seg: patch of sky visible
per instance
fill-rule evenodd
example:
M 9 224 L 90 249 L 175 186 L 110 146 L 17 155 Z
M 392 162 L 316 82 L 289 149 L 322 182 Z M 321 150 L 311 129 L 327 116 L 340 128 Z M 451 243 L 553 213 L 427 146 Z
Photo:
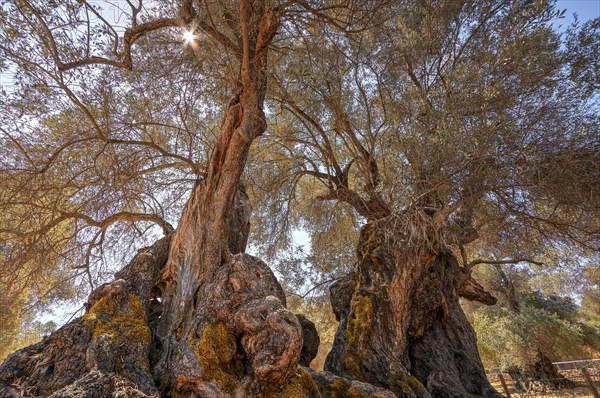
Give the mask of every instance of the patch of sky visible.
M 87 0 L 88 4 L 97 11 L 100 16 L 111 24 L 112 27 L 121 37 L 130 23 L 130 6 L 127 0 Z M 11 63 L 6 62 L 3 66 L 2 59 L 0 59 L 0 95 L 6 96 L 8 94 L 12 93 L 12 88 L 15 83 L 15 75 L 19 73 L 15 66 Z M 97 24 L 102 24 L 99 18 L 93 14 L 88 13 L 92 25 Z M 0 5 L 5 10 L 11 10 L 10 3 L 4 3 Z M 145 8 L 153 5 L 154 1 L 144 1 Z
M 556 2 L 556 10 L 566 10 L 564 17 L 553 21 L 553 25 L 556 30 L 562 32 L 575 21 L 574 13 L 576 15 L 581 23 L 600 17 L 600 0 L 560 0 Z

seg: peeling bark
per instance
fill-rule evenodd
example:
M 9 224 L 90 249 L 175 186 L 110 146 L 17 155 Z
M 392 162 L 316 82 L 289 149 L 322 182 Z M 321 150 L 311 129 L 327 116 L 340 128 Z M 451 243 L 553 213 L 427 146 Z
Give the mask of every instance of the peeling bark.
M 44 397 L 139 397 L 183 395 L 209 397 L 276 396 L 290 384 L 298 385 L 298 362 L 303 342 L 301 326 L 295 315 L 285 309 L 285 297 L 282 289 L 267 265 L 257 258 L 244 254 L 233 255 L 197 293 L 204 303 L 195 314 L 193 327 L 186 333 L 182 330 L 170 337 L 174 350 L 170 357 L 174 366 L 167 371 L 178 371 L 171 380 L 172 373 L 162 373 L 163 368 L 152 363 L 152 359 L 165 350 L 163 342 L 157 334 L 159 322 L 152 320 L 157 300 L 155 287 L 166 260 L 171 237 L 166 237 L 148 248 L 140 250 L 129 264 L 115 275 L 118 279 L 99 287 L 89 296 L 86 314 L 61 328 L 41 342 L 12 354 L 0 367 L 0 397 L 19 397 L 25 392 Z M 310 392 L 312 380 L 309 376 L 302 384 Z
M 357 272 L 333 285 L 333 308 L 340 323 L 333 350 L 325 365 L 339 376 L 323 372 L 313 372 L 298 365 L 304 354 L 303 364 L 309 363 L 316 333 L 304 344 L 303 335 L 314 334 L 309 322 L 286 310 L 283 291 L 268 266 L 259 259 L 242 253 L 229 255 L 199 282 L 190 302 L 170 314 L 165 304 L 178 285 L 178 280 L 169 280 L 168 256 L 172 255 L 174 238 L 170 236 L 139 252 L 125 268 L 117 273 L 113 282 L 101 286 L 90 295 L 86 315 L 68 324 L 41 342 L 12 354 L 0 368 L 0 398 L 17 396 L 26 390 L 43 397 L 187 396 L 192 397 L 338 397 L 343 396 L 428 397 L 427 387 L 433 396 L 497 396 L 494 392 L 480 389 L 486 385 L 479 378 L 483 370 L 473 347 L 475 338 L 458 305 L 458 286 L 469 285 L 469 291 L 478 291 L 448 253 L 425 257 L 426 263 L 408 262 L 406 251 L 391 250 L 376 224 L 364 229 L 359 248 L 361 261 Z M 246 236 L 243 232 L 235 241 L 245 243 Z M 247 214 L 238 208 L 237 214 Z
M 259 259 L 243 254 L 237 254 L 219 268 L 208 282 L 200 286 L 196 294 L 202 304 L 194 308 L 187 325 L 183 323 L 163 340 L 163 346 L 169 347 L 168 363 L 160 362 L 155 369 L 156 376 L 162 375 L 163 381 L 161 387 L 163 394 L 176 391 L 181 394 L 198 395 L 207 389 L 219 392 L 214 396 L 250 396 L 249 391 L 258 391 L 285 384 L 296 370 L 302 345 L 302 330 L 295 316 L 284 308 L 285 300 L 282 290 L 268 267 Z
M 341 396 L 428 397 L 424 384 L 437 396 L 495 396 L 479 378 L 483 370 L 476 354 L 469 351 L 475 338 L 464 318 L 447 316 L 459 311 L 456 279 L 443 274 L 455 272 L 455 264 L 447 253 L 422 253 L 415 249 L 390 250 L 376 222 L 364 229 L 359 247 L 360 263 L 356 279 L 338 287 L 347 292 L 334 307 L 341 324 L 330 365 L 340 377 L 310 371 L 298 365 L 303 347 L 303 328 L 297 317 L 286 309 L 284 293 L 266 263 L 245 253 L 250 206 L 240 183 L 252 142 L 266 130 L 263 108 L 266 86 L 265 66 L 268 48 L 279 26 L 279 16 L 268 0 L 240 0 L 239 5 L 239 56 L 240 68 L 204 178 L 193 190 L 174 234 L 141 251 L 113 282 L 103 285 L 90 295 L 87 313 L 37 344 L 12 354 L 0 368 L 0 397 L 18 396 L 24 391 L 43 397 L 228 397 L 337 397 Z M 387 204 L 377 201 L 368 204 L 378 208 L 377 217 L 388 214 Z M 192 3 L 186 2 L 185 14 L 191 19 L 195 14 Z M 474 291 L 461 274 L 461 285 L 467 291 Z M 419 380 L 407 373 L 410 369 Z
M 93 383 L 104 384 L 122 377 L 145 394 L 185 397 L 258 396 L 271 394 L 297 379 L 299 358 L 302 346 L 302 329 L 296 317 L 285 309 L 285 297 L 271 271 L 262 261 L 242 253 L 246 246 L 249 212 L 247 196 L 239 187 L 251 143 L 267 128 L 263 108 L 266 85 L 265 65 L 268 47 L 279 26 L 278 14 L 270 8 L 268 0 L 254 1 L 239 0 L 240 39 L 240 70 L 204 177 L 193 190 L 176 230 L 171 237 L 164 269 L 138 263 L 147 255 L 140 253 L 127 270 L 120 272 L 116 281 L 103 286 L 91 295 L 88 313 L 49 338 L 37 349 L 60 356 L 60 340 L 77 333 L 82 335 L 73 346 L 77 349 L 65 363 L 74 365 L 66 371 L 74 380 L 62 380 L 58 386 L 31 380 L 47 393 L 66 386 L 83 377 L 87 386 Z M 17 354 L 2 367 L 2 382 L 10 383 L 20 376 L 29 377 L 29 373 L 20 374 L 27 365 L 38 371 L 46 371 L 34 356 L 28 355 L 23 367 Z M 88 375 L 94 370 L 103 374 L 97 377 Z M 52 359 L 56 365 L 62 361 Z
M 298 365 L 304 344 L 305 364 L 311 360 L 309 340 L 318 340 L 316 333 L 304 342 L 303 335 L 314 334 L 309 321 L 298 317 L 285 309 L 285 296 L 269 267 L 259 259 L 242 253 L 231 256 L 211 273 L 211 278 L 200 284 L 187 323 L 182 323 L 166 338 L 160 334 L 163 319 L 171 319 L 160 304 L 164 300 L 166 263 L 172 240 L 170 236 L 139 252 L 129 264 L 115 275 L 117 279 L 96 289 L 90 296 L 87 314 L 63 327 L 41 342 L 12 354 L 0 368 L 0 397 L 16 397 L 27 391 L 42 397 L 148 397 L 153 396 L 226 397 L 290 397 L 323 398 L 344 396 L 369 397 L 429 397 L 424 385 L 436 396 L 491 396 L 467 390 L 466 381 L 481 386 L 477 379 L 479 368 L 472 357 L 459 357 L 469 350 L 463 344 L 475 336 L 448 321 L 443 315 L 458 310 L 456 291 L 451 284 L 443 285 L 443 279 L 464 283 L 464 275 L 454 272 L 452 259 L 445 254 L 440 254 L 428 263 L 428 278 L 421 275 L 421 288 L 413 288 L 412 303 L 424 316 L 409 318 L 411 322 L 406 328 L 407 339 L 401 340 L 390 334 L 390 327 L 403 330 L 386 318 L 400 316 L 392 311 L 390 294 L 402 290 L 390 290 L 386 286 L 399 286 L 393 279 L 406 274 L 394 273 L 389 261 L 398 257 L 398 252 L 388 251 L 370 235 L 359 248 L 363 259 L 357 273 L 334 284 L 334 310 L 342 325 L 336 338 L 337 354 L 331 353 L 328 363 L 340 377 L 326 372 L 315 372 Z M 437 308 L 436 317 L 428 318 L 428 309 Z M 398 341 L 406 342 L 407 346 L 401 351 Z M 451 292 L 455 302 L 447 300 Z M 171 361 L 165 367 L 164 358 Z M 453 384 L 457 380 L 464 384 Z
M 247 238 L 249 212 L 247 196 L 238 188 L 251 144 L 266 128 L 265 116 L 262 108 L 266 89 L 265 65 L 268 45 L 275 35 L 279 23 L 277 14 L 268 7 L 269 1 L 241 1 L 239 9 L 241 46 L 242 53 L 239 78 L 225 112 L 220 132 L 209 161 L 206 176 L 194 189 L 170 242 L 166 266 L 158 270 L 132 266 L 117 277 L 125 277 L 102 287 L 90 297 L 90 308 L 83 321 L 86 336 L 77 354 L 85 354 L 87 366 L 105 372 L 133 372 L 130 380 L 149 387 L 143 393 L 185 396 L 254 396 L 281 388 L 296 375 L 302 343 L 302 329 L 294 314 L 286 310 L 283 292 L 268 267 L 259 260 L 243 254 Z M 135 344 L 127 365 L 115 362 L 118 351 L 114 344 L 127 344 L 127 341 L 112 341 L 104 335 L 118 335 L 122 338 L 130 337 L 127 330 L 103 331 L 110 327 L 121 328 L 118 321 L 137 326 L 134 322 L 125 322 L 140 306 L 141 302 L 149 320 L 141 319 L 140 332 L 145 339 Z M 70 372 L 77 378 L 83 372 Z M 4 380 L 15 379 L 10 373 Z
M 283 387 L 296 371 L 302 345 L 301 328 L 295 316 L 285 309 L 285 301 L 280 288 L 267 266 L 259 260 L 243 254 L 233 254 L 245 248 L 245 239 L 239 239 L 239 230 L 247 231 L 247 211 L 236 211 L 234 203 L 245 195 L 236 194 L 251 144 L 267 128 L 263 108 L 266 83 L 264 70 L 267 48 L 278 27 L 278 16 L 267 5 L 267 1 L 242 1 L 239 8 L 242 55 L 239 80 L 226 110 L 220 133 L 209 162 L 206 178 L 199 182 L 186 206 L 172 241 L 167 265 L 161 277 L 160 288 L 164 301 L 163 314 L 158 322 L 157 335 L 162 351 L 154 370 L 154 376 L 162 394 L 193 396 L 205 394 L 242 396 Z M 217 365 L 204 361 L 203 349 L 226 352 Z

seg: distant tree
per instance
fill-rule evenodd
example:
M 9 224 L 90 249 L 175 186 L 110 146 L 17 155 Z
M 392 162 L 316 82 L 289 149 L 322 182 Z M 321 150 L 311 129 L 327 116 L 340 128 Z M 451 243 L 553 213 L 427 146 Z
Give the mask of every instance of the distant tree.
M 585 269 L 584 273 L 586 281 L 586 286 L 583 290 L 582 295 L 581 310 L 589 323 L 596 327 L 600 327 L 600 269 L 597 267 L 590 267 Z
M 477 308 L 472 314 L 474 326 L 478 336 L 478 345 L 484 362 L 490 368 L 497 368 L 510 373 L 517 380 L 522 388 L 526 388 L 531 380 L 546 380 L 551 384 L 558 386 L 568 383 L 552 365 L 553 361 L 584 359 L 591 358 L 600 348 L 600 329 L 592 324 L 579 307 L 571 298 L 545 294 L 532 288 L 531 283 L 534 278 L 531 270 L 523 269 L 504 270 L 498 267 L 487 269 L 481 276 L 485 280 L 484 285 L 497 295 L 499 302 L 497 306 Z
M 3 361 L 11 353 L 21 348 L 38 342 L 44 337 L 48 336 L 57 329 L 57 324 L 53 321 L 42 323 L 38 321 L 32 320 L 31 312 L 27 313 L 20 317 L 7 311 L 4 316 L 0 319 L 3 322 L 0 328 L 0 361 Z M 9 310 L 13 309 L 12 304 Z

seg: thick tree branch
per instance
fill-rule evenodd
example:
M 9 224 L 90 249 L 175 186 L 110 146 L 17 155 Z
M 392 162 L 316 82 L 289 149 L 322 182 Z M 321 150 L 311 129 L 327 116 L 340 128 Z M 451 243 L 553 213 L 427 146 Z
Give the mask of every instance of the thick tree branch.
M 153 31 L 168 27 L 182 26 L 184 21 L 180 18 L 164 18 L 140 24 L 127 29 L 123 37 L 124 49 L 120 55 L 121 61 L 113 60 L 106 58 L 95 56 L 90 57 L 71 62 L 63 63 L 60 59 L 57 52 L 55 54 L 55 60 L 59 70 L 64 71 L 86 65 L 97 64 L 102 64 L 129 69 L 133 67 L 131 52 L 131 46 L 140 38 Z
M 90 216 L 83 213 L 77 212 L 62 211 L 55 209 L 60 215 L 47 223 L 38 230 L 26 232 L 19 232 L 12 229 L 0 229 L 0 233 L 6 233 L 15 235 L 24 238 L 29 238 L 45 234 L 63 222 L 70 219 L 77 220 L 81 220 L 89 226 L 96 227 L 104 229 L 117 222 L 125 221 L 130 222 L 142 221 L 153 222 L 161 227 L 166 236 L 174 230 L 173 226 L 161 217 L 155 214 L 126 212 L 124 211 L 113 214 L 102 220 L 97 220 Z M 23 205 L 33 205 L 24 201 Z M 19 201 L 14 203 L 18 205 Z
M 372 221 L 384 218 L 390 215 L 391 211 L 387 203 L 382 199 L 377 197 L 375 198 L 363 199 L 359 194 L 352 190 L 344 187 L 338 187 L 323 195 L 316 198 L 320 200 L 338 200 L 349 204 L 363 217 L 370 221 Z
M 516 264 L 522 262 L 526 262 L 541 266 L 545 263 L 526 258 L 515 258 L 517 259 L 499 260 L 492 260 L 480 259 L 474 260 L 468 263 L 466 267 L 468 271 L 472 270 L 475 265 L 482 264 L 500 265 L 507 264 Z

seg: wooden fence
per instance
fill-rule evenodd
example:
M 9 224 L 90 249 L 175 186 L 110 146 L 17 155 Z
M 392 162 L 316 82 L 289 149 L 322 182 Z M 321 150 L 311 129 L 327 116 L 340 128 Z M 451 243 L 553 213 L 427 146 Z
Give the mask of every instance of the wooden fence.
M 514 380 L 507 374 L 499 371 L 494 371 L 488 374 L 488 379 L 496 389 L 508 398 L 564 398 L 569 397 L 576 398 L 600 398 L 600 359 L 594 359 L 592 360 L 586 360 L 559 362 L 554 363 L 560 374 L 572 382 L 572 387 L 558 389 L 554 387 L 556 380 L 530 380 L 518 387 Z

